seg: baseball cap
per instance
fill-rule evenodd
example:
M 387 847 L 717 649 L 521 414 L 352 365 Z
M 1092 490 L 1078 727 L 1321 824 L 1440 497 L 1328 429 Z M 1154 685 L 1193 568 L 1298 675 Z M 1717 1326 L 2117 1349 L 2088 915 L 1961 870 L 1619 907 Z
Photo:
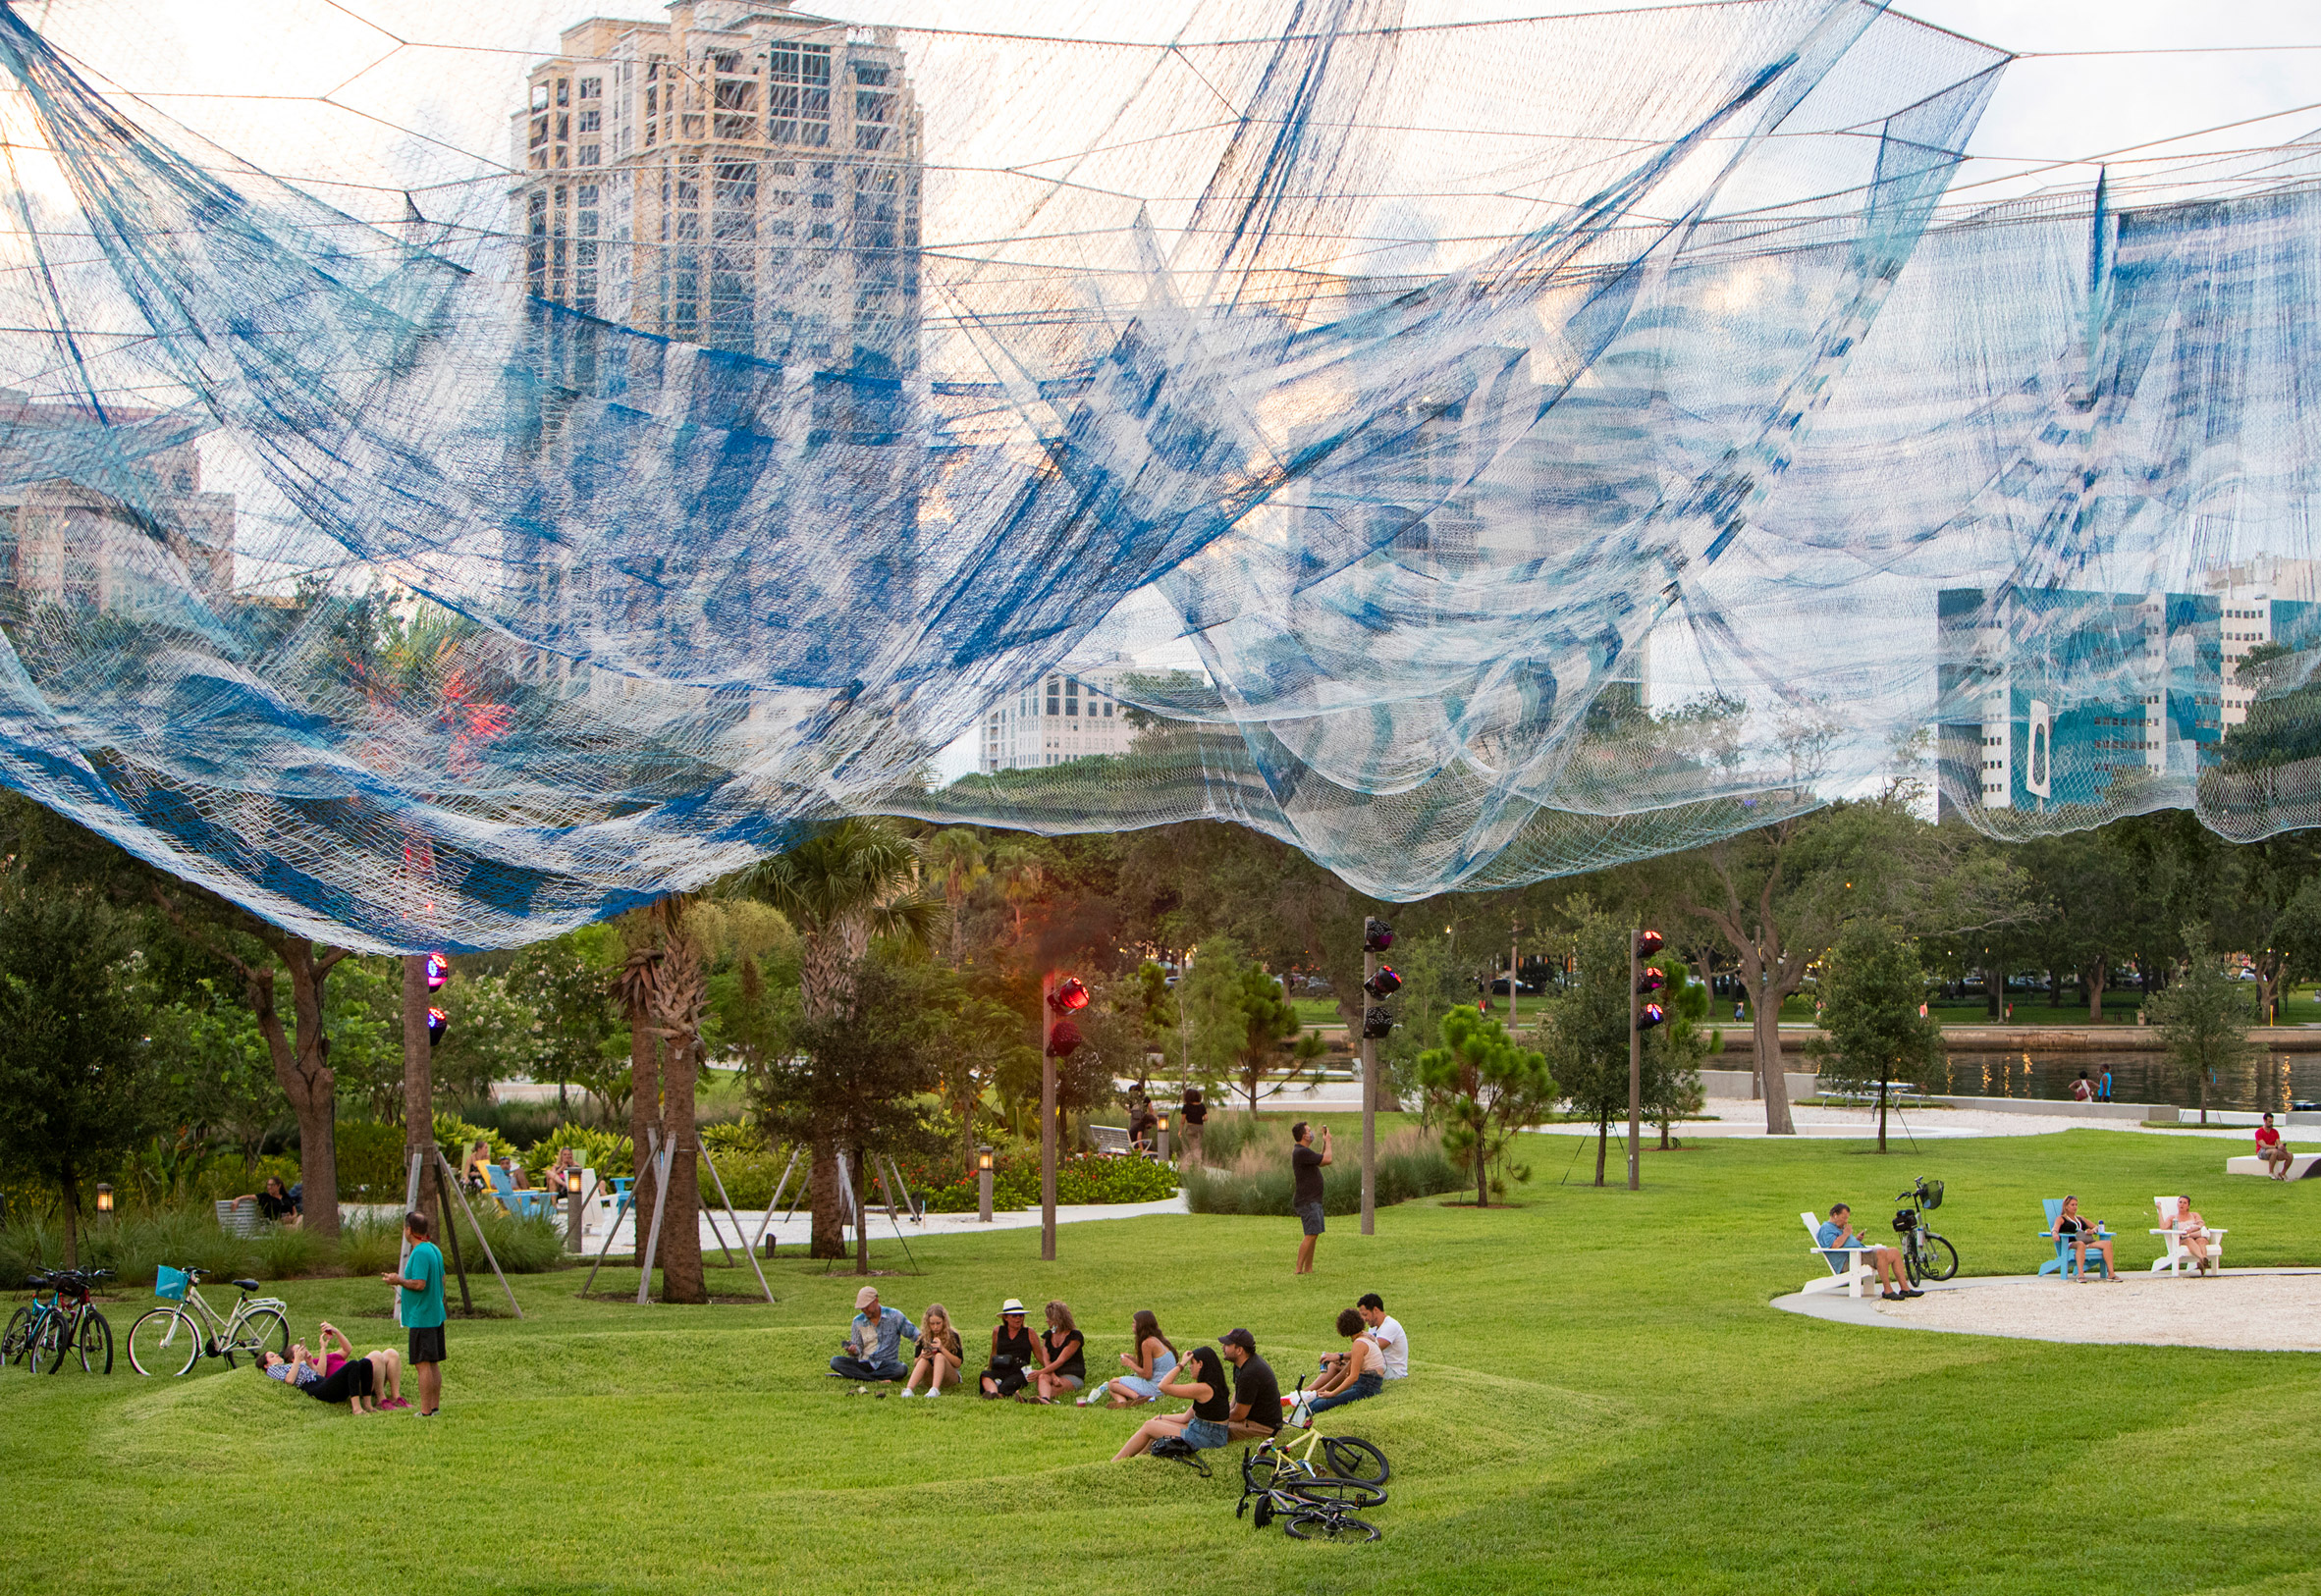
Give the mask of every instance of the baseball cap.
M 1235 1327 L 1227 1332 L 1219 1338 L 1220 1345 L 1228 1345 L 1237 1346 L 1254 1356 L 1257 1350 L 1252 1332 L 1244 1328 Z

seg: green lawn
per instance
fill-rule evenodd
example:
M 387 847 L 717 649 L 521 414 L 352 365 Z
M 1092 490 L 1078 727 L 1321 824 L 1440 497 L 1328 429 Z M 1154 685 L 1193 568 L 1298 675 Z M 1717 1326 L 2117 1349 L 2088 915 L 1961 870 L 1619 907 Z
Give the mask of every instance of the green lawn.
M 779 1305 L 675 1308 L 576 1301 L 574 1273 L 520 1282 L 527 1319 L 454 1324 L 445 1414 L 350 1419 L 241 1371 L 171 1382 L 0 1373 L 1 1565 L 10 1588 L 214 1592 L 894 1591 L 1890 1592 L 2307 1591 L 2317 1587 L 2305 1529 L 2321 1474 L 2311 1420 L 2321 1363 L 2308 1356 L 2063 1346 L 1834 1326 L 1766 1307 L 1808 1274 L 1797 1211 L 1851 1197 L 1875 1228 L 1887 1198 L 1919 1173 L 1949 1182 L 1940 1221 L 1972 1271 L 2027 1273 L 2040 1258 L 2038 1197 L 2073 1191 L 2126 1235 L 2123 1261 L 2140 1267 L 2150 1195 L 2189 1187 L 2241 1264 L 2316 1261 L 2314 1188 L 2220 1179 L 2220 1144 L 2083 1131 L 2046 1139 L 1955 1143 L 1878 1159 L 1857 1144 L 1714 1143 L 1647 1157 L 1645 1193 L 1586 1189 L 1571 1139 L 1535 1137 L 1520 1207 L 1479 1213 L 1430 1201 L 1383 1211 L 1374 1240 L 1333 1219 L 1316 1277 L 1292 1279 L 1288 1221 L 1160 1217 L 1065 1228 L 1057 1264 L 1040 1264 L 1036 1231 L 916 1243 L 924 1276 L 880 1281 L 912 1313 L 941 1299 L 979 1328 L 1005 1295 L 1068 1298 L 1108 1362 L 1133 1308 L 1151 1306 L 1182 1345 L 1246 1323 L 1289 1381 L 1326 1345 L 1335 1308 L 1376 1288 L 1413 1333 L 1414 1379 L 1341 1416 L 1395 1463 L 1380 1545 L 1318 1549 L 1235 1520 L 1231 1461 L 1206 1483 L 1171 1463 L 1109 1463 L 1131 1415 L 977 1403 L 874 1401 L 823 1376 L 857 1282 L 785 1260 L 775 1267 Z M 288 1286 L 300 1328 L 327 1313 L 378 1344 L 395 1338 L 377 1285 L 340 1280 Z

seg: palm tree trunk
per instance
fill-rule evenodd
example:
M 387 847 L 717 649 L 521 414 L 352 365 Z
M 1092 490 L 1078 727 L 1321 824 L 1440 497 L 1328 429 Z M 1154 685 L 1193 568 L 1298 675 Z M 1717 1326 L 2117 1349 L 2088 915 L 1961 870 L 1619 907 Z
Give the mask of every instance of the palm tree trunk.
M 844 1211 L 836 1151 L 830 1132 L 818 1125 L 811 1138 L 811 1165 L 809 1183 L 812 1228 L 809 1254 L 813 1258 L 834 1259 L 845 1257 L 846 1250 Z

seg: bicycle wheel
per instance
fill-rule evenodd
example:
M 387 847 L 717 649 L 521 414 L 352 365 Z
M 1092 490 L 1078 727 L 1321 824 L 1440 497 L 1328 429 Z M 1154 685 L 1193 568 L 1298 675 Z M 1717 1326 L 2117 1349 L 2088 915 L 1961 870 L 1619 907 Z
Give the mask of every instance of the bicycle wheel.
M 1958 1271 L 1959 1259 L 1955 1248 L 1942 1236 L 1928 1231 L 1923 1242 L 1925 1277 L 1939 1282 L 1951 1280 Z
M 83 1310 L 76 1336 L 76 1346 L 81 1365 L 84 1372 L 111 1374 L 114 1357 L 114 1343 L 109 1323 L 99 1311 L 92 1307 Z
M 1278 1488 L 1280 1492 L 1307 1502 L 1344 1509 L 1360 1509 L 1383 1505 L 1387 1500 L 1387 1492 L 1377 1485 L 1362 1481 L 1324 1476 L 1284 1481 Z
M 78 1339 L 78 1328 L 75 1314 L 62 1311 L 51 1311 L 42 1321 L 35 1350 L 35 1361 L 46 1358 L 46 1371 L 52 1374 L 60 1371 L 66 1359 L 73 1352 Z
M 1303 1540 L 1350 1544 L 1368 1543 L 1379 1539 L 1380 1531 L 1376 1526 L 1350 1513 L 1302 1513 L 1291 1516 L 1283 1523 L 1287 1536 Z
M 1389 1477 L 1390 1469 L 1381 1450 L 1368 1441 L 1351 1437 L 1324 1437 L 1322 1443 L 1323 1453 L 1335 1474 L 1347 1479 L 1382 1486 Z
M 0 1366 L 22 1360 L 29 1344 L 32 1327 L 39 1315 L 29 1306 L 20 1306 L 11 1318 L 4 1333 L 0 1333 Z
M 142 1376 L 181 1376 L 189 1371 L 201 1355 L 202 1336 L 190 1316 L 174 1307 L 155 1307 L 137 1318 L 128 1336 L 128 1353 L 134 1369 Z
M 283 1314 L 271 1307 L 252 1310 L 243 1317 L 223 1352 L 229 1368 L 236 1367 L 235 1357 L 237 1353 L 254 1359 L 259 1352 L 269 1350 L 287 1357 L 290 1342 L 289 1329 Z
M 1275 1475 L 1270 1456 L 1263 1451 L 1255 1453 L 1245 1448 L 1241 1465 L 1245 1494 L 1258 1492 L 1270 1485 Z
M 1915 1234 L 1904 1238 L 1903 1257 L 1906 1274 L 1910 1284 L 1915 1287 L 1920 1283 L 1925 1268 L 1920 1243 Z

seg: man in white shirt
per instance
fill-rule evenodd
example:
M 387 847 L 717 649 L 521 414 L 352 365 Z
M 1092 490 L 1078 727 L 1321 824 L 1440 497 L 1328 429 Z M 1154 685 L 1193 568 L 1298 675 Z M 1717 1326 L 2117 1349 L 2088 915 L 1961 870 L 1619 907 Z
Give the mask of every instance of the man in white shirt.
M 1385 1312 L 1382 1300 L 1376 1293 L 1368 1293 L 1359 1300 L 1356 1309 L 1369 1329 L 1368 1337 L 1378 1346 L 1383 1357 L 1384 1377 L 1388 1382 L 1408 1377 L 1408 1351 L 1406 1334 L 1400 1323 Z M 1325 1371 L 1332 1369 L 1345 1355 L 1329 1354 L 1321 1358 L 1321 1367 Z

